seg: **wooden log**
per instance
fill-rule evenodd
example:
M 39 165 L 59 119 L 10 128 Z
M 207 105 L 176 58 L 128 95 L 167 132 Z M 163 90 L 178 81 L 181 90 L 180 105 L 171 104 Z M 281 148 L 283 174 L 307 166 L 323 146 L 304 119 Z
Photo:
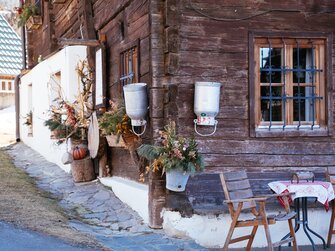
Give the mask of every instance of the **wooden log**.
M 179 54 L 177 53 L 168 53 L 167 55 L 166 53 L 165 64 L 165 73 L 168 74 L 174 75 L 175 74 L 178 72 L 180 63 L 179 62 Z
M 165 207 L 166 197 L 165 178 L 162 178 L 162 177 L 161 173 L 156 172 L 158 173 L 150 173 L 149 182 L 149 226 L 154 229 L 158 228 L 162 228 L 163 219 L 161 217 L 161 212 L 164 207 Z
M 91 158 L 89 157 L 79 160 L 74 160 L 71 164 L 71 171 L 73 178 L 74 182 L 86 182 L 95 179 L 95 175 L 93 166 L 93 162 Z

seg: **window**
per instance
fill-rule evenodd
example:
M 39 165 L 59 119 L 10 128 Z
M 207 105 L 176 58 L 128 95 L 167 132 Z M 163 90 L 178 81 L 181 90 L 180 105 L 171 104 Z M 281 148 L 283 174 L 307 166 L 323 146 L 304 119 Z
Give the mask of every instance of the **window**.
M 41 0 L 35 0 L 35 6 L 37 7 L 38 13 L 39 15 L 43 16 L 43 4 Z
M 9 79 L 10 78 L 5 78 L 0 80 L 1 81 L 0 90 L 1 93 L 13 93 L 15 92 L 14 87 L 14 81 Z
M 101 47 L 96 49 L 95 54 L 96 52 L 95 60 L 96 58 L 95 65 L 95 78 L 96 76 L 95 83 L 95 89 L 94 93 L 95 101 L 94 103 L 96 107 L 96 109 L 101 107 L 105 107 L 106 105 L 106 93 L 105 89 L 106 77 L 106 53 L 105 48 L 106 47 L 102 46 Z
M 252 110 L 251 114 L 253 125 L 256 136 L 258 130 L 260 136 L 266 132 L 264 136 L 270 136 L 269 133 L 277 131 L 310 131 L 325 130 L 327 127 L 327 110 L 326 65 L 326 39 L 316 38 L 297 38 L 253 37 L 253 55 L 254 61 L 251 87 L 251 92 L 254 96 L 251 103 Z
M 133 46 L 133 47 L 124 51 L 120 54 L 120 78 L 121 86 L 132 83 L 134 83 L 138 82 L 139 78 L 138 73 L 138 51 L 137 46 Z
M 56 104 L 62 96 L 63 95 L 62 91 L 61 78 L 61 72 L 59 71 L 55 73 L 50 75 L 50 79 L 48 83 L 48 88 L 49 96 L 48 94 L 49 100 L 49 105 L 52 106 Z

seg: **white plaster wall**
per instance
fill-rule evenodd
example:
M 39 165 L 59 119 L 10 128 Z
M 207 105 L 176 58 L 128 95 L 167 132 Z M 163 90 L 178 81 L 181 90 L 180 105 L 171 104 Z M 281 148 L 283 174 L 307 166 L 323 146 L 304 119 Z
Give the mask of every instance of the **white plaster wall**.
M 194 215 L 189 218 L 182 217 L 179 212 L 175 212 L 164 210 L 162 216 L 164 220 L 163 224 L 163 228 L 168 235 L 179 237 L 188 237 L 194 239 L 199 244 L 208 248 L 222 248 L 230 226 L 231 220 L 230 215 L 226 214 L 217 216 L 211 215 L 202 216 L 198 215 Z M 309 227 L 318 233 L 326 240 L 330 221 L 331 211 L 327 212 L 322 209 L 309 209 L 308 213 Z M 287 221 L 282 222 L 278 222 L 274 225 L 270 225 L 271 236 L 273 242 L 279 241 L 281 238 L 289 232 Z M 253 247 L 267 247 L 264 229 L 261 225 L 257 232 L 255 239 L 253 243 Z M 301 225 L 299 230 L 296 236 L 298 245 L 311 245 L 303 230 Z M 235 231 L 233 236 L 238 236 L 251 233 L 251 228 L 237 228 Z M 230 244 L 229 248 L 242 248 L 246 246 L 246 241 L 234 244 Z M 317 244 L 322 244 L 320 239 L 312 235 L 313 240 Z
M 149 223 L 148 202 L 148 186 L 140 183 L 119 177 L 108 177 L 104 178 L 100 178 L 101 183 L 107 186 L 111 187 L 114 193 L 121 201 L 125 203 L 138 213 L 142 218 L 144 223 Z
M 6 108 L 15 104 L 15 94 L 13 93 L 1 93 L 0 91 L 0 109 L 2 109 Z
M 50 139 L 50 132 L 48 128 L 43 125 L 44 121 L 48 118 L 48 111 L 50 103 L 48 84 L 51 75 L 57 72 L 61 71 L 61 83 L 66 99 L 70 101 L 74 101 L 78 88 L 78 76 L 75 70 L 79 61 L 86 58 L 86 46 L 70 46 L 63 49 L 49 58 L 38 64 L 21 78 L 20 91 L 20 137 L 23 142 L 38 152 L 49 161 L 55 163 L 68 172 L 70 171 L 70 165 L 62 165 L 61 158 L 66 148 L 65 144 L 57 145 L 55 140 Z M 33 137 L 28 136 L 28 127 L 24 123 L 24 118 L 31 108 L 33 112 Z M 32 102 L 30 105 L 29 96 L 29 85 L 31 85 L 32 95 Z

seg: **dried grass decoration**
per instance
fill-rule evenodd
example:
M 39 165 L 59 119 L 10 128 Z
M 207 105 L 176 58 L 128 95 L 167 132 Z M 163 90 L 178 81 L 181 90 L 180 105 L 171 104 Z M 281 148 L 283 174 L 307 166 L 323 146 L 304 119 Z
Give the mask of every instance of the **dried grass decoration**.
M 62 143 L 68 138 L 76 140 L 87 140 L 87 132 L 93 107 L 92 99 L 93 71 L 89 66 L 87 60 L 84 60 L 79 62 L 76 69 L 78 76 L 78 84 L 76 100 L 72 102 L 68 101 L 64 96 L 64 92 L 58 81 L 51 76 L 49 86 L 52 90 L 58 94 L 56 99 L 52 100 L 52 104 L 49 110 L 49 118 L 45 121 L 44 125 L 47 126 L 52 133 L 52 137 L 56 138 L 58 143 Z

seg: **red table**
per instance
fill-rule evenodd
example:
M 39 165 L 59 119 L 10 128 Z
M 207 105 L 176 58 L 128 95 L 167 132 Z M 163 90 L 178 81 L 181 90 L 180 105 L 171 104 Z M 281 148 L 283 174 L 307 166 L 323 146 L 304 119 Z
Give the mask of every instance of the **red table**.
M 280 194 L 286 192 L 296 193 L 290 199 L 294 200 L 295 210 L 297 214 L 295 221 L 295 233 L 299 230 L 301 224 L 305 233 L 312 245 L 313 251 L 315 251 L 315 246 L 314 242 L 309 233 L 309 232 L 313 234 L 322 240 L 324 249 L 325 249 L 326 245 L 325 240 L 308 226 L 307 203 L 307 197 L 314 197 L 321 203 L 325 205 L 325 208 L 328 212 L 329 206 L 329 201 L 334 200 L 334 192 L 332 184 L 328 182 L 318 181 L 310 182 L 312 181 L 300 181 L 299 183 L 295 182 L 287 181 L 275 181 L 268 184 L 268 185 L 275 193 Z M 283 239 L 289 237 L 288 233 Z

